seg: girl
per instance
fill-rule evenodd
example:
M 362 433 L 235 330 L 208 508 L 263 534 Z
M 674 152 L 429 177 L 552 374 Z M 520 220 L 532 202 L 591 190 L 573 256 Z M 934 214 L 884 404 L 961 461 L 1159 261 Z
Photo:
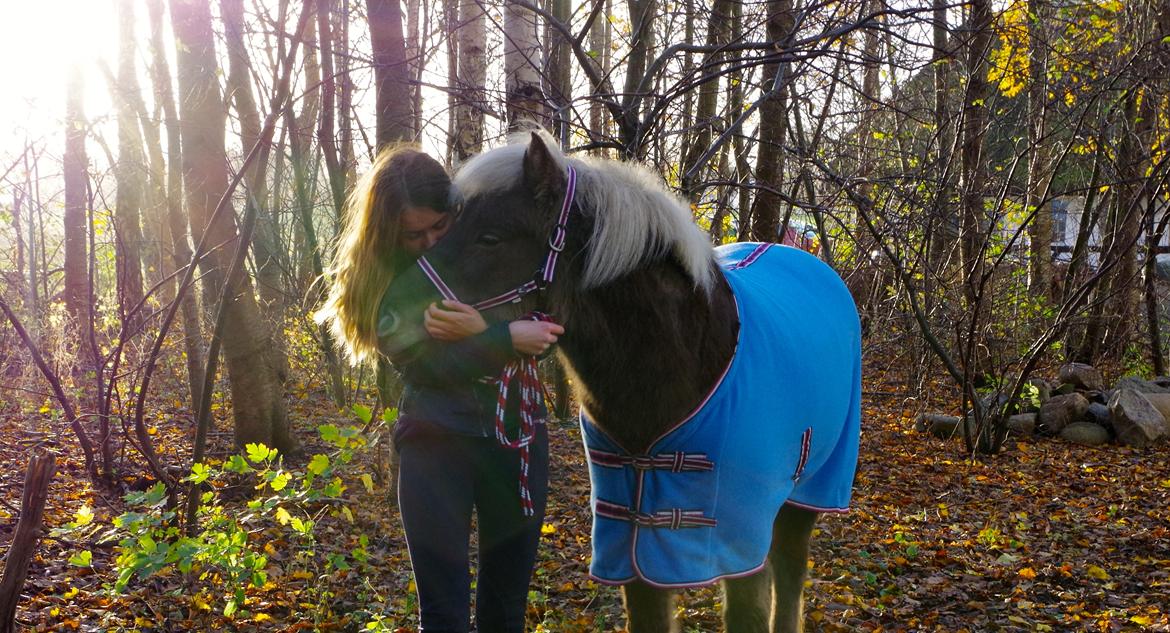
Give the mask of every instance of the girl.
M 547 494 L 548 441 L 545 426 L 540 424 L 530 446 L 529 487 L 536 516 L 523 515 L 518 484 L 520 469 L 519 452 L 500 446 L 493 431 L 497 388 L 479 379 L 500 374 L 505 364 L 522 354 L 541 355 L 564 331 L 558 324 L 524 320 L 489 325 L 473 307 L 445 300 L 427 310 L 424 323 L 433 340 L 410 362 L 396 366 L 405 384 L 393 441 L 399 457 L 399 504 L 418 592 L 423 633 L 466 632 L 469 628 L 469 543 L 472 512 L 477 515 L 479 545 L 476 608 L 477 630 L 481 633 L 523 632 L 528 587 L 535 559 Z M 413 147 L 401 146 L 385 149 L 355 186 L 347 205 L 345 223 L 331 271 L 333 284 L 319 318 L 329 323 L 356 363 L 378 355 L 377 328 L 381 298 L 393 278 L 446 233 L 456 218 L 451 180 L 440 163 Z

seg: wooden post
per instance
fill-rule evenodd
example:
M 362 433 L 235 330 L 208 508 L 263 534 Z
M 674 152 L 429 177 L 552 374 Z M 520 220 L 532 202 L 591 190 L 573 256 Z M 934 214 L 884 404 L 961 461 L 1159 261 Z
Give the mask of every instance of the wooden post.
M 27 468 L 20 515 L 10 547 L 6 557 L 3 575 L 0 579 L 0 633 L 10 633 L 16 630 L 14 619 L 21 590 L 40 537 L 40 529 L 49 486 L 55 473 L 55 456 L 46 452 L 37 452 L 31 458 Z

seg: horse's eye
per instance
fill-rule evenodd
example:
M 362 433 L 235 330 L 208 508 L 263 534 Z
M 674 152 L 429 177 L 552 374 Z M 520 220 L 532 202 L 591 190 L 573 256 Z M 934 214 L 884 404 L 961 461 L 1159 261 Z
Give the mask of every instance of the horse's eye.
M 487 246 L 495 246 L 497 245 L 502 241 L 498 235 L 491 233 L 484 233 L 479 236 L 476 241 L 479 244 Z

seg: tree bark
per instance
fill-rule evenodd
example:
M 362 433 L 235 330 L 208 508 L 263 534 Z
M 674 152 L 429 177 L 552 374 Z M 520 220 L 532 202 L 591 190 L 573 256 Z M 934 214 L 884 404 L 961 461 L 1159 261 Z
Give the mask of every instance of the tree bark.
M 486 14 L 479 0 L 458 0 L 457 33 L 457 69 L 455 87 L 457 103 L 455 114 L 455 128 L 453 132 L 453 158 L 460 163 L 483 150 L 484 111 L 487 107 L 485 88 L 487 63 L 486 56 Z
M 520 3 L 504 0 L 504 59 L 508 130 L 521 130 L 530 125 L 547 127 L 548 116 L 545 97 L 541 87 L 541 77 L 538 68 L 542 58 L 541 46 L 538 37 L 538 21 L 536 13 Z
M 773 242 L 779 239 L 779 217 L 782 200 L 776 192 L 781 190 L 784 165 L 784 147 L 787 125 L 788 95 L 789 63 L 784 61 L 766 65 L 763 70 L 762 89 L 771 92 L 760 108 L 759 142 L 755 178 L 758 188 L 751 209 L 751 236 L 754 241 Z M 767 36 L 770 41 L 777 42 L 776 54 L 782 52 L 780 46 L 790 38 L 795 23 L 792 0 L 768 0 Z
M 1051 177 L 1051 141 L 1048 137 L 1047 122 L 1047 102 L 1048 86 L 1047 77 L 1046 30 L 1049 20 L 1047 0 L 1029 0 L 1028 5 L 1028 143 L 1028 174 L 1026 210 L 1034 215 L 1028 229 L 1030 243 L 1028 263 L 1028 286 L 1034 297 L 1047 299 L 1051 296 L 1052 282 L 1052 264 L 1053 220 L 1050 202 L 1046 201 Z
M 693 130 L 694 139 L 688 146 L 683 158 L 680 173 L 684 174 L 681 185 L 683 193 L 693 202 L 698 202 L 702 192 L 696 188 L 695 181 L 698 174 L 693 177 L 688 177 L 700 158 L 710 146 L 713 133 L 722 120 L 717 114 L 718 97 L 720 93 L 719 69 L 724 55 L 719 49 L 704 54 L 700 66 L 699 72 L 712 78 L 700 85 L 694 125 Z M 720 46 L 728 44 L 731 40 L 732 14 L 732 0 L 717 0 L 712 3 L 706 39 L 706 46 Z
M 375 102 L 377 148 L 382 148 L 393 143 L 413 138 L 410 100 L 401 97 L 409 93 L 411 83 L 403 33 L 401 0 L 367 0 L 367 12 L 372 43 L 376 93 Z
M 117 186 L 115 206 L 116 283 L 123 318 L 129 316 L 129 322 L 125 324 L 127 332 L 137 332 L 141 327 L 143 312 L 139 310 L 129 314 L 143 299 L 143 281 L 141 255 L 143 238 L 140 221 L 145 191 L 144 180 L 146 169 L 137 117 L 128 98 L 118 99 L 117 119 L 118 129 L 118 161 L 115 167 Z M 138 93 L 137 75 L 135 64 L 134 10 L 130 0 L 118 0 L 120 46 L 119 47 L 118 83 L 120 91 Z
M 39 451 L 31 456 L 27 469 L 22 497 L 20 516 L 6 557 L 3 576 L 0 580 L 0 633 L 14 633 L 16 629 L 14 619 L 22 588 L 40 539 L 43 515 L 50 485 L 55 472 L 56 460 L 53 455 Z
M 88 352 L 90 337 L 88 333 L 92 325 L 89 318 L 89 281 L 87 273 L 86 210 L 88 202 L 87 193 L 87 159 L 85 147 L 86 125 L 82 108 L 83 79 L 79 69 L 75 67 L 70 71 L 67 84 L 65 149 L 63 161 L 65 192 L 64 227 L 64 294 L 66 311 L 70 319 L 78 356 L 89 362 L 93 355 Z
M 657 0 L 627 0 L 631 31 L 630 46 L 626 64 L 626 74 L 623 95 L 621 103 L 621 118 L 617 121 L 625 158 L 637 158 L 641 150 L 641 106 L 644 96 L 640 89 L 647 71 L 649 53 L 654 41 L 654 21 L 657 10 Z
M 967 89 L 965 93 L 961 143 L 962 183 L 962 219 L 960 241 L 962 267 L 965 278 L 965 295 L 969 303 L 974 303 L 984 270 L 983 244 L 987 238 L 988 220 L 984 208 L 984 197 L 987 174 L 983 159 L 983 143 L 988 121 L 988 100 L 990 96 L 990 85 L 987 79 L 988 58 L 992 39 L 992 13 L 990 0 L 972 0 L 969 6 L 971 12 L 968 22 L 971 33 L 966 65 L 967 77 Z
M 184 97 L 180 103 L 180 125 L 183 147 L 183 168 L 187 202 L 194 229 L 206 233 L 210 243 L 226 245 L 211 252 L 201 265 L 204 281 L 214 294 L 219 294 L 226 284 L 229 291 L 222 294 L 232 299 L 227 307 L 229 328 L 224 332 L 223 345 L 231 391 L 236 445 L 256 442 L 275 447 L 287 455 L 298 448 L 289 431 L 278 372 L 280 364 L 267 329 L 263 324 L 250 279 L 242 270 L 229 278 L 232 248 L 238 238 L 233 213 L 222 213 L 212 221 L 220 199 L 228 189 L 225 143 L 225 106 L 216 75 L 217 68 L 211 22 L 209 0 L 172 0 L 171 13 L 177 49 L 179 90 Z M 230 203 L 224 201 L 225 211 L 230 211 Z
M 151 76 L 157 102 L 161 104 L 164 115 L 167 142 L 166 181 L 164 193 L 166 204 L 166 218 L 172 243 L 172 256 L 176 268 L 189 265 L 192 254 L 189 239 L 187 222 L 183 214 L 182 161 L 181 136 L 171 81 L 171 74 L 163 42 L 163 13 L 162 0 L 151 0 L 147 3 L 151 29 L 150 37 L 152 52 Z M 180 304 L 190 404 L 193 411 L 201 397 L 204 361 L 197 293 L 192 288 L 176 298 Z M 158 170 L 163 169 L 160 155 L 157 159 Z
M 605 5 L 600 9 L 601 13 L 595 18 L 590 30 L 590 54 L 597 64 L 602 75 L 608 73 L 610 65 L 610 44 L 612 37 L 612 29 L 609 17 L 611 10 L 610 0 L 593 0 L 595 4 L 599 3 Z M 609 136 L 606 108 L 602 101 L 594 96 L 590 103 L 590 129 L 592 141 L 596 142 Z
M 563 142 L 568 139 L 570 125 L 569 114 L 569 107 L 572 101 L 572 89 L 570 59 L 570 43 L 564 32 L 546 23 L 545 36 L 548 48 L 547 83 L 549 87 L 548 101 L 552 111 L 552 130 L 555 136 Z M 550 13 L 556 21 L 569 27 L 571 19 L 570 0 L 548 0 Z

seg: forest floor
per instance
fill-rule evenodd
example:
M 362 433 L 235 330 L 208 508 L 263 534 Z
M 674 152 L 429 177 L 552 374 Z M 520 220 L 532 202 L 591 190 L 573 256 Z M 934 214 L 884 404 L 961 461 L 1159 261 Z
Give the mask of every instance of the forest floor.
M 816 531 L 806 593 L 806 631 L 1170 631 L 1170 464 L 1168 444 L 1145 450 L 1111 446 L 1093 449 L 1046 438 L 1009 438 L 1001 454 L 987 459 L 969 459 L 959 439 L 939 440 L 913 431 L 913 412 L 893 378 L 867 376 L 860 464 L 850 514 L 823 517 Z M 150 578 L 133 580 L 123 594 L 110 591 L 117 545 L 46 537 L 33 564 L 16 619 L 31 631 L 297 631 L 415 631 L 417 612 L 402 531 L 384 486 L 359 484 L 360 473 L 372 472 L 376 449 L 360 452 L 346 481 L 352 521 L 340 512 L 319 512 L 313 554 L 350 552 L 366 534 L 369 563 L 344 569 L 318 564 L 294 566 L 288 529 L 255 530 L 249 538 L 268 553 L 268 575 L 260 587 L 250 587 L 243 611 L 224 617 L 225 580 L 213 574 L 164 569 Z M 588 481 L 577 428 L 571 421 L 552 423 L 552 489 L 529 609 L 530 631 L 621 631 L 622 621 L 618 590 L 588 581 L 589 542 Z M 62 454 L 45 517 L 49 529 L 72 521 L 83 504 L 93 508 L 96 526 L 126 511 L 118 490 L 98 490 L 89 485 L 66 427 L 42 407 L 15 404 L 20 397 L 0 405 L 0 551 L 6 550 L 15 524 L 27 455 L 33 445 L 50 446 Z M 303 386 L 292 395 L 289 413 L 304 438 L 322 423 L 354 424 L 353 416 L 339 413 L 319 389 Z M 721 598 L 717 587 L 684 592 L 677 608 L 684 632 L 720 631 Z M 161 407 L 151 428 L 166 460 L 186 464 L 181 446 L 190 445 L 190 422 Z M 219 401 L 217 442 L 223 459 L 228 435 L 227 401 Z M 82 568 L 68 562 L 80 549 L 92 550 L 93 564 Z M 140 489 L 149 484 L 131 476 L 124 485 Z M 309 455 L 326 447 L 306 441 Z

